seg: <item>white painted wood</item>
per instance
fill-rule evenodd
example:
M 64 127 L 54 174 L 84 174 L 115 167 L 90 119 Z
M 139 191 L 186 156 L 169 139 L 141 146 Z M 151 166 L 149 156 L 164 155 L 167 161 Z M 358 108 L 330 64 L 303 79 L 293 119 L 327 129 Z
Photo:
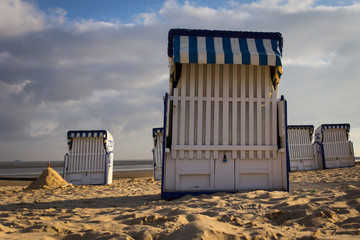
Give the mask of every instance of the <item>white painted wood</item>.
M 74 184 L 105 184 L 105 178 L 112 182 L 112 165 L 109 169 L 107 174 L 110 176 L 111 174 L 111 179 L 108 179 L 108 176 L 105 176 L 105 166 L 107 159 L 107 155 L 106 150 L 104 147 L 104 139 L 101 137 L 74 137 L 72 140 L 72 147 L 68 154 L 68 158 L 67 165 L 65 170 L 64 175 L 65 180 Z
M 248 103 L 249 109 L 248 115 L 249 121 L 249 125 L 248 129 L 249 133 L 249 137 L 248 144 L 250 145 L 254 145 L 254 139 L 255 135 L 254 126 L 255 125 L 254 120 L 254 80 L 255 82 L 254 75 L 254 70 L 255 66 L 250 65 L 249 68 L 249 105 Z M 255 152 L 251 151 L 249 153 L 249 158 L 252 159 L 254 158 L 254 153 Z
M 199 65 L 198 80 L 198 103 L 197 122 L 197 145 L 202 145 L 203 129 L 203 88 L 203 80 L 204 82 L 203 76 L 204 78 L 203 74 L 204 68 L 203 70 L 204 65 L 202 64 Z M 197 154 L 197 159 L 201 159 L 202 157 L 202 151 L 198 151 Z
M 195 120 L 195 64 L 190 64 L 190 102 L 189 121 L 189 145 L 194 145 L 194 141 L 195 127 L 194 128 Z M 189 158 L 192 159 L 193 159 L 193 151 L 190 151 L 189 154 Z
M 214 135 L 214 145 L 218 145 L 219 143 L 219 101 L 214 101 L 214 117 L 213 115 L 214 121 L 214 131 L 213 129 Z M 215 75 L 214 95 L 215 99 L 219 98 L 219 93 L 220 73 L 220 68 L 219 64 L 216 64 L 215 67 Z M 214 158 L 216 158 L 215 156 Z
M 289 149 L 290 167 L 292 171 L 303 170 L 311 170 L 318 169 L 318 163 L 315 150 L 311 142 L 309 128 L 304 128 L 300 129 L 288 128 L 288 143 Z
M 222 117 L 223 115 L 222 124 L 222 145 L 228 145 L 229 143 L 229 95 L 229 87 L 230 87 L 229 83 L 230 81 L 229 64 L 225 64 L 223 68 L 223 108 Z
M 241 127 L 240 134 L 241 134 L 240 145 L 242 146 L 246 145 L 246 141 L 245 136 L 246 138 L 246 121 L 245 102 L 244 100 L 239 104 L 241 104 L 241 108 L 240 123 Z M 245 83 L 245 76 L 246 67 L 245 65 L 241 65 L 241 98 L 244 99 L 246 98 Z M 246 155 L 245 156 L 245 151 L 243 151 L 239 154 L 241 154 L 241 159 L 245 159 Z
M 205 145 L 210 145 L 211 139 L 211 87 L 212 69 L 213 65 L 205 65 L 207 70 L 207 74 L 206 91 L 206 114 L 205 125 L 206 123 L 205 132 Z M 210 152 L 208 151 L 205 152 L 205 157 L 206 159 L 210 159 Z
M 169 168 L 165 170 L 167 182 L 165 185 L 167 190 L 171 191 L 222 190 L 236 190 L 252 188 L 273 189 L 281 189 L 285 187 L 283 179 L 286 168 L 285 151 L 278 149 L 278 120 L 277 91 L 272 89 L 269 67 L 259 66 L 208 64 L 182 64 L 182 71 L 179 83 L 169 98 L 173 103 L 172 146 L 170 146 L 166 161 Z
M 262 83 L 261 74 L 261 69 L 263 68 L 257 67 L 256 66 L 257 74 L 256 72 L 257 77 L 256 82 L 257 80 L 256 95 L 256 121 L 257 119 L 256 126 L 257 129 L 256 144 L 259 146 L 265 145 L 263 144 L 262 133 L 262 122 L 263 118 L 262 113 L 262 100 L 261 102 L 262 96 L 262 86 L 261 88 Z M 260 159 L 262 158 L 262 151 L 257 151 L 257 158 Z
M 237 95 L 238 95 L 237 91 L 238 83 L 238 65 L 234 65 L 232 69 L 233 71 L 233 75 L 232 98 L 232 144 L 233 146 L 237 146 L 238 144 L 238 114 L 237 110 L 238 106 Z M 232 158 L 236 159 L 237 157 L 237 151 L 233 151 L 232 154 Z

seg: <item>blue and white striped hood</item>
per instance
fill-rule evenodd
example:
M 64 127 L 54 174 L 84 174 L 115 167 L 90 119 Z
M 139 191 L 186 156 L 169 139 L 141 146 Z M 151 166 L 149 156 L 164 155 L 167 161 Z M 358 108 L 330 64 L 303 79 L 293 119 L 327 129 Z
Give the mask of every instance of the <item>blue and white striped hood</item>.
M 288 130 L 308 130 L 309 132 L 310 139 L 312 139 L 312 136 L 314 132 L 314 126 L 312 125 L 288 125 Z
M 181 29 L 170 29 L 168 39 L 168 55 L 173 63 L 222 64 L 235 64 L 273 66 L 276 70 L 273 77 L 273 84 L 278 85 L 282 72 L 282 64 L 281 60 L 283 40 L 282 35 L 278 33 L 248 32 L 228 31 L 194 30 Z
M 342 129 L 346 131 L 347 137 L 348 138 L 349 138 L 350 124 L 346 123 L 341 123 L 343 124 L 323 124 L 318 127 L 315 131 L 315 141 L 317 142 L 321 142 L 323 137 L 323 132 L 328 130 L 337 129 Z
M 95 138 L 95 137 L 99 138 L 99 137 L 104 139 L 104 147 L 107 151 L 108 152 L 112 152 L 113 150 L 114 143 L 112 135 L 106 130 L 71 130 L 67 132 L 67 142 L 69 150 L 71 150 L 73 138 Z

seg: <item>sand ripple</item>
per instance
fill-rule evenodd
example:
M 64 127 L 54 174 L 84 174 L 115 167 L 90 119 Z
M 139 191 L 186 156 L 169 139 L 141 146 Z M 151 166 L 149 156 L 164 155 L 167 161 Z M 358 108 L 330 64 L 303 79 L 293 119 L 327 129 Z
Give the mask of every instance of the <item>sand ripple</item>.
M 218 193 L 213 195 L 189 196 L 170 201 L 160 199 L 160 183 L 149 178 L 119 179 L 109 186 L 76 186 L 69 188 L 29 190 L 25 191 L 20 187 L 0 187 L 0 239 L 131 239 L 293 239 L 360 239 L 360 163 L 356 167 L 348 168 L 290 173 L 290 192 L 260 190 L 235 193 L 236 194 Z

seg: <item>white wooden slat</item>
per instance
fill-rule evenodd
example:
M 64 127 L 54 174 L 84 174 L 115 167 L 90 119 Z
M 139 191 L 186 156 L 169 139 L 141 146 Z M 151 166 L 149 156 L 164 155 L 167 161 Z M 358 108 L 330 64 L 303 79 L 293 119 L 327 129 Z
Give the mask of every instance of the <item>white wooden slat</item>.
M 238 95 L 237 92 L 238 80 L 237 82 L 238 76 L 238 65 L 234 65 L 232 71 L 233 69 L 233 77 L 232 96 L 232 145 L 235 146 L 238 144 L 237 138 L 238 134 L 237 123 L 238 123 L 237 104 L 238 106 L 237 95 Z M 237 151 L 233 151 L 232 154 L 232 158 L 236 159 L 237 157 Z
M 199 65 L 198 78 L 198 99 L 199 97 L 198 103 L 197 122 L 197 145 L 202 145 L 202 141 L 203 131 L 202 133 L 203 127 L 203 118 L 202 120 L 203 114 L 203 99 L 202 101 L 203 93 L 203 70 L 204 72 L 203 66 L 205 65 L 201 64 Z M 197 158 L 200 159 L 202 158 L 202 153 L 203 152 L 199 151 L 197 153 Z
M 86 139 L 87 141 L 87 158 L 84 164 L 83 169 L 87 171 L 88 171 L 88 165 L 89 163 L 92 159 L 92 148 L 91 150 L 92 144 L 92 138 L 88 138 Z
M 254 79 L 254 66 L 250 65 L 249 68 L 249 110 L 248 114 L 249 122 L 249 145 L 254 145 L 254 137 L 255 133 L 254 124 Z M 252 159 L 254 158 L 254 153 L 253 151 L 249 151 L 249 158 Z
M 194 140 L 195 126 L 194 128 L 195 122 L 195 98 L 194 100 L 195 94 L 195 64 L 190 64 L 190 101 L 189 120 L 189 145 L 194 145 Z M 193 159 L 193 152 L 191 151 L 189 151 L 189 159 Z
M 212 73 L 212 66 L 214 65 L 206 65 L 207 76 L 206 91 L 206 116 L 205 123 L 206 121 L 205 134 L 205 143 L 206 145 L 210 145 L 211 135 L 211 86 L 211 81 L 210 81 Z M 206 159 L 210 159 L 210 152 L 208 151 L 205 152 L 205 157 Z
M 225 64 L 223 70 L 223 114 L 223 119 L 222 124 L 223 122 L 222 131 L 222 144 L 224 145 L 228 145 L 229 143 L 229 86 L 229 80 L 230 76 L 229 71 L 229 64 Z
M 241 123 L 240 124 L 241 128 L 240 133 L 240 145 L 242 146 L 246 145 L 246 138 L 245 140 L 246 134 L 246 128 L 245 101 L 246 96 L 245 87 L 245 73 L 246 67 L 245 65 L 241 65 L 241 99 L 242 99 L 241 103 L 241 107 L 240 111 L 241 111 L 240 119 Z M 241 159 L 245 159 L 246 155 L 245 156 L 245 151 L 241 151 L 240 155 Z
M 256 116 L 257 114 L 257 144 L 258 146 L 262 146 L 263 145 L 262 136 L 262 110 L 261 106 L 262 102 L 261 100 L 262 94 L 261 95 L 262 86 L 261 88 L 262 83 L 261 74 L 261 67 L 257 67 L 257 80 L 256 78 L 257 84 L 256 104 L 257 110 Z M 257 157 L 258 159 L 262 159 L 262 151 L 257 151 Z
M 185 128 L 186 110 L 186 101 L 182 100 L 183 101 L 180 101 L 181 106 L 180 107 L 180 119 L 179 128 L 180 126 L 179 133 L 180 137 L 179 142 L 181 145 L 185 144 L 185 132 L 188 130 Z M 182 70 L 181 85 L 181 97 L 184 98 L 185 98 L 186 94 L 186 78 L 183 76 L 187 76 L 188 66 L 187 64 L 183 64 Z M 183 159 L 184 157 L 184 153 L 182 150 L 179 154 L 180 159 Z
M 265 141 L 265 145 L 267 146 L 271 144 L 270 139 L 270 96 L 270 77 L 269 68 L 265 68 L 265 96 L 264 94 L 265 100 Z M 265 154 L 265 158 L 268 159 L 270 158 L 270 152 L 266 151 Z
M 214 130 L 213 128 L 214 134 L 214 145 L 218 145 L 219 143 L 219 101 L 214 101 Z M 214 91 L 214 95 L 215 99 L 219 98 L 219 92 L 220 72 L 220 68 L 219 64 L 215 64 L 215 79 L 214 84 L 215 82 Z M 215 156 L 214 158 L 216 158 Z

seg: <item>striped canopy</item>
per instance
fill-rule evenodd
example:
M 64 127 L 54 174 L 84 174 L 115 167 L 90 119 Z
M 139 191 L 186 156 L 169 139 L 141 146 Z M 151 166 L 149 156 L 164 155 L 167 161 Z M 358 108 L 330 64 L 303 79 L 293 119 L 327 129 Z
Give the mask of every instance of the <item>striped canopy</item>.
M 106 150 L 107 139 L 109 136 L 112 140 L 112 137 L 110 133 L 108 131 L 104 130 L 72 130 L 67 132 L 67 142 L 69 150 L 71 151 L 73 138 L 92 138 L 99 137 L 104 139 L 104 146 Z
M 351 125 L 347 123 L 343 123 L 341 124 L 323 124 L 318 127 L 315 131 L 315 141 L 318 142 L 322 142 L 323 135 L 324 131 L 336 129 L 342 129 L 346 131 L 347 139 L 349 136 L 350 126 Z
M 350 130 L 350 124 L 323 124 L 322 123 L 321 128 L 322 133 L 324 130 L 333 129 L 343 129 L 347 131 L 345 132 L 349 132 Z
M 173 63 L 223 64 L 234 64 L 255 65 L 270 66 L 275 68 L 273 76 L 273 83 L 275 87 L 278 84 L 282 73 L 282 65 L 281 60 L 283 39 L 280 33 L 247 32 L 229 31 L 192 30 L 182 29 L 170 29 L 168 39 L 168 55 Z
M 312 125 L 288 125 L 288 129 L 299 130 L 308 130 L 309 132 L 310 137 L 311 137 L 314 131 L 314 126 Z

